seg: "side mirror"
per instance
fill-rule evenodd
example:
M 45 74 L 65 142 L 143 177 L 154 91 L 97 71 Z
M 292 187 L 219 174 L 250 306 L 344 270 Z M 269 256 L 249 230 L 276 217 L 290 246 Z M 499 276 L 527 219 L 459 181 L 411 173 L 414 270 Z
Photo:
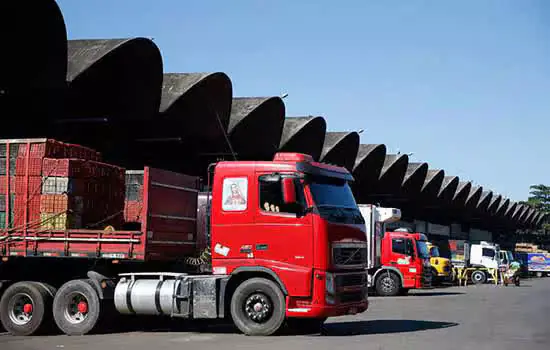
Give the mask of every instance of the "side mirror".
M 296 194 L 296 190 L 293 178 L 283 178 L 282 181 L 282 185 L 283 199 L 285 204 L 293 204 L 297 202 Z

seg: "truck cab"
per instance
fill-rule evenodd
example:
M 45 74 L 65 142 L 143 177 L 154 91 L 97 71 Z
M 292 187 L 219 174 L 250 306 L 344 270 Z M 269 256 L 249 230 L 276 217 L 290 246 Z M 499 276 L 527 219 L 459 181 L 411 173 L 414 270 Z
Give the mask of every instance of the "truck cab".
M 432 283 L 439 282 L 450 282 L 452 278 L 452 265 L 450 259 L 441 256 L 439 251 L 439 247 L 431 242 L 426 242 L 429 251 L 430 257 L 430 262 L 432 270 Z
M 345 168 L 314 162 L 310 156 L 293 153 L 278 153 L 272 162 L 219 162 L 214 169 L 210 218 L 210 242 L 212 254 L 212 272 L 217 275 L 230 276 L 228 289 L 238 288 L 232 295 L 245 295 L 243 300 L 234 301 L 247 309 L 249 302 L 253 304 L 252 315 L 275 308 L 274 299 L 268 292 L 254 298 L 256 286 L 252 285 L 242 292 L 236 284 L 240 283 L 240 279 L 254 276 L 274 281 L 285 296 L 283 305 L 287 318 L 299 318 L 303 321 L 324 319 L 331 316 L 360 313 L 367 309 L 367 244 L 365 236 L 365 224 L 348 183 L 354 179 Z M 256 321 L 243 313 L 242 322 L 256 328 Z
M 369 286 L 374 288 L 376 294 L 383 296 L 405 295 L 410 289 L 431 287 L 431 274 L 426 235 L 419 233 L 415 233 L 407 229 L 398 229 L 391 231 L 386 231 L 386 223 L 397 222 L 401 217 L 401 210 L 394 208 L 384 208 L 362 203 L 359 207 L 366 223 L 369 251 L 368 258 Z
M 397 229 L 392 232 L 386 232 L 382 240 L 382 252 L 381 261 L 382 265 L 396 267 L 402 275 L 402 289 L 401 293 L 405 293 L 410 289 L 419 289 L 426 288 L 431 286 L 431 274 L 430 257 L 427 242 L 427 238 L 424 234 L 411 232 L 407 229 Z
M 484 241 L 482 241 L 478 244 L 470 244 L 469 255 L 467 261 L 468 267 L 479 268 L 481 269 L 474 271 L 471 275 L 472 282 L 476 284 L 482 284 L 491 278 L 488 271 L 493 270 L 498 270 L 501 264 L 500 257 L 500 245 Z

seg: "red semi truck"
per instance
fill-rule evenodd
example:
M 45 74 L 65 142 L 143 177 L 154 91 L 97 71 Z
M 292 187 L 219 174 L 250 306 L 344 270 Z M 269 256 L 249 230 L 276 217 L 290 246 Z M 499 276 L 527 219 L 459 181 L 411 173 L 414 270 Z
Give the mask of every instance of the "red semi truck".
M 314 162 L 310 156 L 293 153 L 279 153 L 270 161 L 244 161 L 220 162 L 210 167 L 207 192 L 200 192 L 201 185 L 198 178 L 146 167 L 143 172 L 142 208 L 139 225 L 121 230 L 111 225 L 101 229 L 35 229 L 29 226 L 0 230 L 0 320 L 7 331 L 15 335 L 33 335 L 54 323 L 67 335 L 83 335 L 98 329 L 101 320 L 116 315 L 153 315 L 195 319 L 227 318 L 232 320 L 239 330 L 248 335 L 270 335 L 279 330 L 288 320 L 302 327 L 319 327 L 326 318 L 364 312 L 368 309 L 365 225 L 348 184 L 353 178 L 345 168 Z
M 359 208 L 365 220 L 367 229 L 368 255 L 369 287 L 374 287 L 376 294 L 383 296 L 392 296 L 407 294 L 410 289 L 421 289 L 431 287 L 431 269 L 429 251 L 427 247 L 427 238 L 424 234 L 410 232 L 406 230 L 385 231 L 385 223 L 393 222 L 401 219 L 401 210 L 393 208 L 384 208 L 371 205 L 360 204 Z

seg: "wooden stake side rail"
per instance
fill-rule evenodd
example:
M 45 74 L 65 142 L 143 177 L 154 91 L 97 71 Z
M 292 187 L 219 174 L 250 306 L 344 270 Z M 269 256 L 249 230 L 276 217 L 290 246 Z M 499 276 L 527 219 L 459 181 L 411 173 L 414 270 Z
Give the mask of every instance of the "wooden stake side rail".
M 142 231 L 120 231 L 76 229 L 63 231 L 46 231 L 26 230 L 22 232 L 14 232 L 0 231 L 0 256 L 5 257 L 16 256 L 33 257 L 69 257 L 92 258 L 131 259 L 144 259 L 142 248 L 145 238 Z

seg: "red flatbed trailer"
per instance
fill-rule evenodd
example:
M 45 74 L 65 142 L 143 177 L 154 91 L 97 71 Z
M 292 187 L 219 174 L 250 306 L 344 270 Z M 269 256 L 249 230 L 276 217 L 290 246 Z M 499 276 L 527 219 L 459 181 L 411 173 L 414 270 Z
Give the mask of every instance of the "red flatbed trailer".
M 0 230 L 0 255 L 4 262 L 16 257 L 54 257 L 100 259 L 115 259 L 119 261 L 173 261 L 195 254 L 197 200 L 200 183 L 198 178 L 172 172 L 146 167 L 143 172 L 144 183 L 142 196 L 143 200 L 141 219 L 141 228 L 137 230 L 122 230 L 110 227 L 101 230 L 84 229 L 54 230 L 15 228 Z

